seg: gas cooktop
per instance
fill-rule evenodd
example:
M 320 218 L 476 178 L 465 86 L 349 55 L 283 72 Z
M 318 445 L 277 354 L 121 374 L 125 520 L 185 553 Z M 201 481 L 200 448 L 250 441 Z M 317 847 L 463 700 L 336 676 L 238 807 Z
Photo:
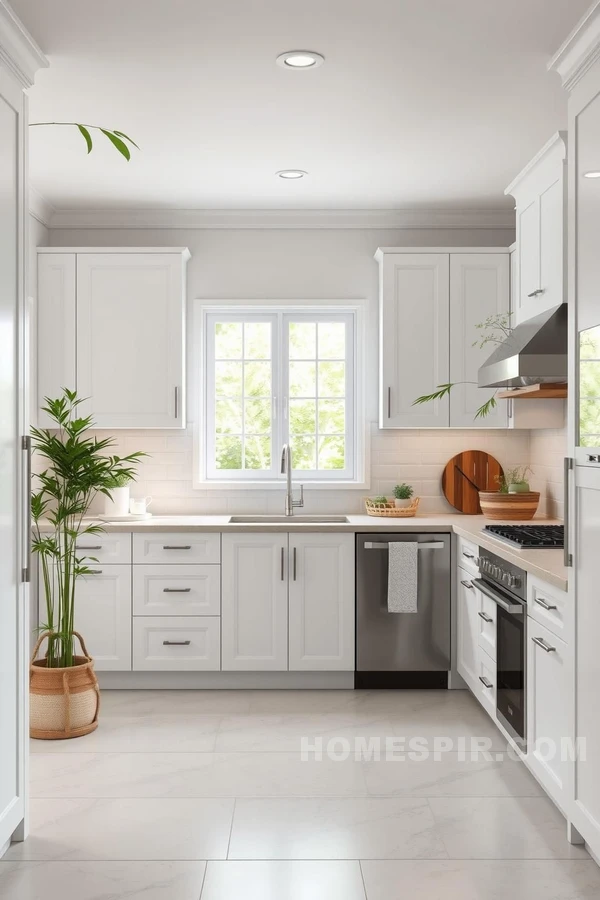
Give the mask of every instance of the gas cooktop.
M 500 540 L 522 549 L 540 549 L 544 548 L 559 549 L 564 548 L 564 525 L 486 525 L 482 531 Z

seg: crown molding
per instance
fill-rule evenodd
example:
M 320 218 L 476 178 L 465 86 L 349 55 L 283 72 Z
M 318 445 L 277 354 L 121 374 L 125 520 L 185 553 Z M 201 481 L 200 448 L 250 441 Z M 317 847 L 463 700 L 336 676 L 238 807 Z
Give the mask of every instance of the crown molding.
M 562 79 L 562 84 L 570 93 L 585 74 L 600 57 L 600 0 L 596 1 L 573 30 L 549 62 L 547 67 L 549 71 L 556 71 Z
M 430 209 L 336 210 L 268 210 L 134 209 L 86 209 L 76 210 L 58 209 L 51 216 L 50 227 L 54 229 L 447 229 L 513 229 L 515 224 L 513 209 L 505 208 L 495 209 L 462 209 L 450 210 Z
M 50 228 L 52 219 L 56 212 L 55 207 L 50 203 L 34 188 L 30 187 L 29 196 L 29 207 L 30 215 L 43 225 Z
M 33 86 L 35 74 L 40 68 L 48 67 L 49 63 L 39 47 L 27 31 L 12 9 L 5 0 L 0 0 L 0 61 L 16 78 L 24 89 Z
M 513 180 L 505 190 L 505 195 L 513 195 L 525 178 L 545 160 L 550 158 L 566 162 L 567 152 L 568 133 L 565 131 L 559 131 L 554 134 L 533 158 L 526 165 Z

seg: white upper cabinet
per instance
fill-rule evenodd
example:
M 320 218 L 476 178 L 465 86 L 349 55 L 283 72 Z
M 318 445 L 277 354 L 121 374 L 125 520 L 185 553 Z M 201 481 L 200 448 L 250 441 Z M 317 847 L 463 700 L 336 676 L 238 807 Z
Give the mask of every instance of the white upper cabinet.
M 40 401 L 47 395 L 57 396 L 62 387 L 75 388 L 86 400 L 81 411 L 93 416 L 98 428 L 176 428 L 185 426 L 185 265 L 189 255 L 188 250 L 69 250 L 58 254 L 43 248 L 39 253 L 39 325 L 38 338 L 40 358 L 38 393 Z
M 560 131 L 550 140 L 509 186 L 504 193 L 514 196 L 516 207 L 516 242 L 517 248 L 516 271 L 516 288 L 513 298 L 513 326 L 566 301 L 566 218 L 567 214 L 566 133 Z
M 445 253 L 419 253 L 387 252 L 379 249 L 376 256 L 380 265 L 380 427 L 447 427 L 449 423 L 449 405 L 447 397 L 424 405 L 412 406 L 413 402 L 419 395 L 431 393 L 439 383 L 448 382 L 449 366 L 449 255 Z
M 475 326 L 491 316 L 509 313 L 510 291 L 510 262 L 508 253 L 457 253 L 450 256 L 450 382 L 457 382 L 450 395 L 450 426 L 455 427 L 471 427 L 481 422 L 485 427 L 508 427 L 507 401 L 499 401 L 495 409 L 483 419 L 474 420 L 475 412 L 494 394 L 494 390 L 477 388 L 478 370 L 494 349 L 494 344 L 487 344 L 481 349 L 475 342 L 479 334 Z
M 355 601 L 354 578 L 354 534 L 294 533 L 289 535 L 290 568 L 289 577 L 289 671 L 325 671 L 338 670 L 355 671 Z

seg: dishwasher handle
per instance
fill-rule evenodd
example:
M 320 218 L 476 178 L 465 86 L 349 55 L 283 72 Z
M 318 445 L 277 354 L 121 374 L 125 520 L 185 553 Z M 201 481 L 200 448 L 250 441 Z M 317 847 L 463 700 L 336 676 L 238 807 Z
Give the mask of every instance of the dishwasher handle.
M 432 542 L 427 542 L 419 543 L 417 547 L 417 551 L 426 550 L 432 550 L 443 549 L 445 545 L 443 541 L 436 541 Z M 368 550 L 374 550 L 376 549 L 387 550 L 390 542 L 380 542 L 366 541 L 363 547 Z

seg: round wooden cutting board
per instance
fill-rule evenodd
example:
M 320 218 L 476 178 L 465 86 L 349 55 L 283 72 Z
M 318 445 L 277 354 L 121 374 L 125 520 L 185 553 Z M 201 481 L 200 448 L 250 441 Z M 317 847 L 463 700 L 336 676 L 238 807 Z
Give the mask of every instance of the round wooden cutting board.
M 499 487 L 497 478 L 503 474 L 503 470 L 499 462 L 492 456 L 484 451 L 470 450 L 455 455 L 447 464 L 442 475 L 442 490 L 449 503 L 456 509 L 466 514 L 481 514 L 481 509 L 479 501 L 479 491 L 497 491 Z

